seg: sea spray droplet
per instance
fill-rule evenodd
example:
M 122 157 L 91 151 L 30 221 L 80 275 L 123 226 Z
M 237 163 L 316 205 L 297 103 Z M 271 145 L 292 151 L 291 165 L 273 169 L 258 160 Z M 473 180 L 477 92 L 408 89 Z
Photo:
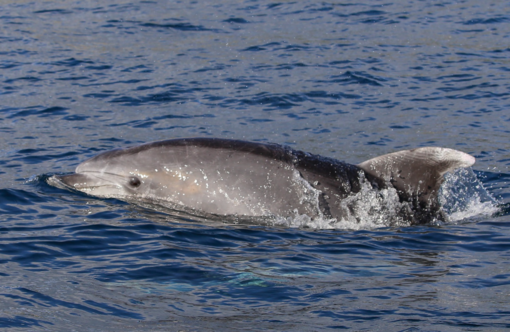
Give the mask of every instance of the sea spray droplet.
M 441 188 L 439 195 L 439 200 L 444 211 L 451 221 L 457 221 L 479 215 L 491 215 L 498 212 L 498 202 L 484 187 L 472 169 L 459 169 L 454 172 L 445 174 L 445 180 Z

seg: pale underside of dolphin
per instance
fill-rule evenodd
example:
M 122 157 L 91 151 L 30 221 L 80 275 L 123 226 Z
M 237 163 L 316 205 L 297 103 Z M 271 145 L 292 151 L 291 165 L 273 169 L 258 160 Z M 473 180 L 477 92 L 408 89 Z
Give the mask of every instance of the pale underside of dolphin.
M 314 218 L 334 218 L 341 220 L 348 212 L 341 202 L 348 197 L 359 192 L 363 183 L 369 183 L 374 189 L 395 188 L 401 202 L 407 202 L 406 218 L 413 223 L 422 223 L 442 218 L 437 196 L 445 173 L 459 168 L 473 166 L 475 158 L 465 153 L 447 148 L 427 147 L 401 151 L 377 157 L 355 165 L 295 150 L 281 145 L 213 138 L 188 138 L 155 142 L 129 148 L 109 151 L 98 155 L 79 164 L 74 174 L 52 176 L 49 183 L 58 183 L 94 196 L 116 198 L 130 201 L 166 203 L 177 209 L 182 208 L 200 215 L 248 217 L 265 217 L 269 216 L 290 217 L 304 214 Z

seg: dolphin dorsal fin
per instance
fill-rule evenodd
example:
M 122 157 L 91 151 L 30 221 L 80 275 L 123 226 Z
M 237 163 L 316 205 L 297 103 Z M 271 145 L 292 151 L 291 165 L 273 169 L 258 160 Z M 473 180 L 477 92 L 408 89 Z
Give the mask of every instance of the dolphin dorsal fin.
M 443 175 L 448 172 L 458 168 L 471 167 L 475 162 L 475 158 L 470 155 L 463 152 L 447 148 L 431 147 L 423 147 L 415 149 L 400 151 L 384 155 L 365 161 L 358 165 L 362 169 L 367 173 L 378 178 L 391 183 L 393 187 L 397 189 L 402 199 L 407 200 L 417 200 L 423 205 L 430 206 L 437 205 L 437 194 L 443 180 Z

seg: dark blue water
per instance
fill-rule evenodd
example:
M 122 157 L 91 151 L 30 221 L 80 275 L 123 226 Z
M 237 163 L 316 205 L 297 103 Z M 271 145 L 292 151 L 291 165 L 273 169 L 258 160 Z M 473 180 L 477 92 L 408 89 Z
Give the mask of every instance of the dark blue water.
M 341 329 L 403 331 L 489 331 L 510 329 L 510 170 L 510 24 L 510 5 L 502 1 L 403 1 L 325 2 L 217 1 L 209 2 L 137 1 L 1 1 L 0 7 L 0 327 L 16 330 L 48 331 L 232 331 L 243 330 L 312 331 Z M 476 156 L 475 179 L 463 180 L 468 190 L 496 197 L 463 205 L 449 201 L 453 220 L 442 224 L 400 227 L 369 224 L 336 228 L 245 226 L 186 218 L 111 199 L 100 199 L 52 187 L 45 181 L 50 174 L 70 172 L 82 161 L 102 151 L 157 140 L 192 136 L 232 138 L 281 143 L 299 149 L 355 163 L 400 149 L 432 145 L 458 149 Z

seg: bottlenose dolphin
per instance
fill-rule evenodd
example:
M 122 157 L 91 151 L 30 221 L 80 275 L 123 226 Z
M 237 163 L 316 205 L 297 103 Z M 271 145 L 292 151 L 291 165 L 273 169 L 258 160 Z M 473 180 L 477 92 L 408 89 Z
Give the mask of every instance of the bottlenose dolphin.
M 74 174 L 66 175 L 55 175 L 48 180 L 53 184 L 60 184 L 94 196 L 119 198 L 123 200 L 145 202 L 164 202 L 173 208 L 186 210 L 200 215 L 250 217 L 262 217 L 273 216 L 290 217 L 304 214 L 314 218 L 335 218 L 340 221 L 349 211 L 341 201 L 360 191 L 363 184 L 368 184 L 376 190 L 395 188 L 399 198 L 408 208 L 402 212 L 411 223 L 423 223 L 442 218 L 441 208 L 437 196 L 445 173 L 457 168 L 473 166 L 475 158 L 465 153 L 448 148 L 426 147 L 392 153 L 374 158 L 356 165 L 352 165 L 333 159 L 295 150 L 285 146 L 216 138 L 187 138 L 154 142 L 124 149 L 118 149 L 102 153 L 79 164 Z

